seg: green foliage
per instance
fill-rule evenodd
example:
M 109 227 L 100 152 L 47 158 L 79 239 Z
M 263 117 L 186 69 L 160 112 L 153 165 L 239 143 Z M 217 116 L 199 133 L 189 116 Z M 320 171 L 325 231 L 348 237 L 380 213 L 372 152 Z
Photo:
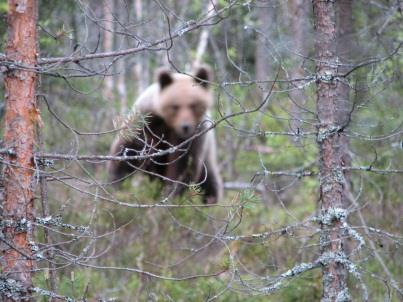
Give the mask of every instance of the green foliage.
M 88 298 L 92 297 L 91 291 L 89 291 L 89 288 L 94 287 L 98 290 L 102 289 L 102 285 L 104 285 L 101 279 L 98 279 L 95 274 L 91 275 L 82 270 L 68 270 L 61 276 L 59 276 L 59 280 L 56 280 L 58 285 L 58 289 L 60 294 L 71 298 L 78 299 L 84 296 Z M 49 272 L 46 268 L 44 274 L 36 275 L 33 281 L 37 287 L 44 288 L 50 288 Z M 42 296 L 37 300 L 44 302 L 49 300 L 49 297 Z
M 4 0 L 0 1 L 0 12 L 1 14 L 9 12 L 8 11 L 8 7 L 7 0 Z
M 278 300 L 274 299 L 269 299 L 268 301 L 301 302 L 319 301 L 321 297 L 322 288 L 321 287 L 321 276 L 319 270 L 304 274 L 304 277 L 300 277 L 288 283 L 287 287 L 282 290 Z

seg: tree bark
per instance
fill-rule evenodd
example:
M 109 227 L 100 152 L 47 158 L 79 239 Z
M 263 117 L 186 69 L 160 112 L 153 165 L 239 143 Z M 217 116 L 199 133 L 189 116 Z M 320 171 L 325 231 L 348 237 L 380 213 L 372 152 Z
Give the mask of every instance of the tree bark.
M 344 245 L 344 231 L 343 227 L 347 214 L 344 207 L 345 183 L 342 158 L 343 152 L 341 134 L 344 117 L 340 115 L 337 109 L 340 101 L 340 85 L 336 77 L 337 71 L 337 34 L 335 1 L 330 1 L 313 0 L 313 5 L 315 32 L 316 70 L 317 76 L 317 114 L 319 118 L 317 140 L 319 146 L 320 166 L 320 196 L 321 226 L 322 230 L 320 238 L 323 288 L 322 302 L 339 301 L 351 301 L 347 285 L 348 274 L 347 269 L 348 261 L 345 254 Z
M 1 268 L 6 283 L 11 286 L 1 291 L 2 301 L 30 301 L 29 294 L 29 289 L 32 285 L 32 273 L 33 263 L 30 243 L 32 234 L 34 174 L 34 143 L 36 123 L 40 122 L 40 114 L 36 105 L 35 94 L 37 77 L 36 73 L 25 70 L 9 69 L 5 78 L 5 93 L 6 105 L 5 122 L 4 145 L 9 151 L 5 158 L 5 198 L 3 208 L 3 239 L 6 244 L 2 256 Z M 37 66 L 37 31 L 36 27 L 37 15 L 37 0 L 20 1 L 16 0 L 8 0 L 8 42 L 6 52 L 7 59 L 16 61 L 27 66 Z

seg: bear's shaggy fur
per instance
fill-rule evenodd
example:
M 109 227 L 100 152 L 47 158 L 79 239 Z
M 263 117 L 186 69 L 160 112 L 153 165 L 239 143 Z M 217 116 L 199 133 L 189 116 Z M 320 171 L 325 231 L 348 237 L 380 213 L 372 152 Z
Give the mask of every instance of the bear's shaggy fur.
M 211 125 L 209 121 L 208 112 L 213 104 L 213 97 L 208 84 L 211 79 L 211 74 L 208 67 L 199 67 L 193 76 L 176 73 L 172 73 L 167 70 L 160 70 L 157 75 L 157 82 L 146 89 L 138 98 L 133 107 L 133 113 L 137 118 L 144 117 L 146 122 L 142 130 L 135 135 L 129 137 L 117 136 L 111 147 L 111 154 L 132 156 L 142 154 L 152 154 L 180 144 Z M 108 171 L 112 181 L 116 183 L 127 175 L 137 170 L 142 171 L 153 177 L 158 177 L 166 182 L 175 186 L 175 193 L 181 193 L 187 184 L 199 184 L 204 193 L 204 203 L 215 203 L 222 198 L 223 187 L 217 164 L 215 135 L 213 129 L 206 133 L 196 137 L 174 152 L 143 160 L 123 161 L 109 161 L 108 166 Z

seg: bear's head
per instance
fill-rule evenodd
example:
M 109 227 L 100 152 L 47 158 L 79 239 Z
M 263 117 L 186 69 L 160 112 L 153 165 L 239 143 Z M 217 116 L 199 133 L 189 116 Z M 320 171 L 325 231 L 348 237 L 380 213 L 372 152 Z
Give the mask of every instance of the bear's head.
M 160 90 L 159 91 L 158 113 L 165 122 L 167 126 L 174 130 L 179 137 L 184 139 L 192 136 L 195 132 L 199 124 L 205 117 L 208 110 L 213 104 L 213 97 L 209 87 L 209 82 L 213 79 L 209 67 L 203 66 L 197 69 L 193 76 L 176 73 L 172 73 L 168 70 L 163 69 L 158 72 L 157 77 Z

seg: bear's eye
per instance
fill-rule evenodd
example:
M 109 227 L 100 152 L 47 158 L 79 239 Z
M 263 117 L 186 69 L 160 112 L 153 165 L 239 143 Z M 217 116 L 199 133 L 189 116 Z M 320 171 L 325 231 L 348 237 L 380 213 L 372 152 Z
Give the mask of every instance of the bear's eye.
M 179 109 L 179 105 L 174 105 L 176 104 L 170 106 L 170 108 L 171 112 L 175 112 L 174 113 L 178 111 Z
M 204 106 L 200 104 L 196 103 L 190 105 L 190 109 L 195 113 L 199 115 L 203 114 L 205 110 Z

